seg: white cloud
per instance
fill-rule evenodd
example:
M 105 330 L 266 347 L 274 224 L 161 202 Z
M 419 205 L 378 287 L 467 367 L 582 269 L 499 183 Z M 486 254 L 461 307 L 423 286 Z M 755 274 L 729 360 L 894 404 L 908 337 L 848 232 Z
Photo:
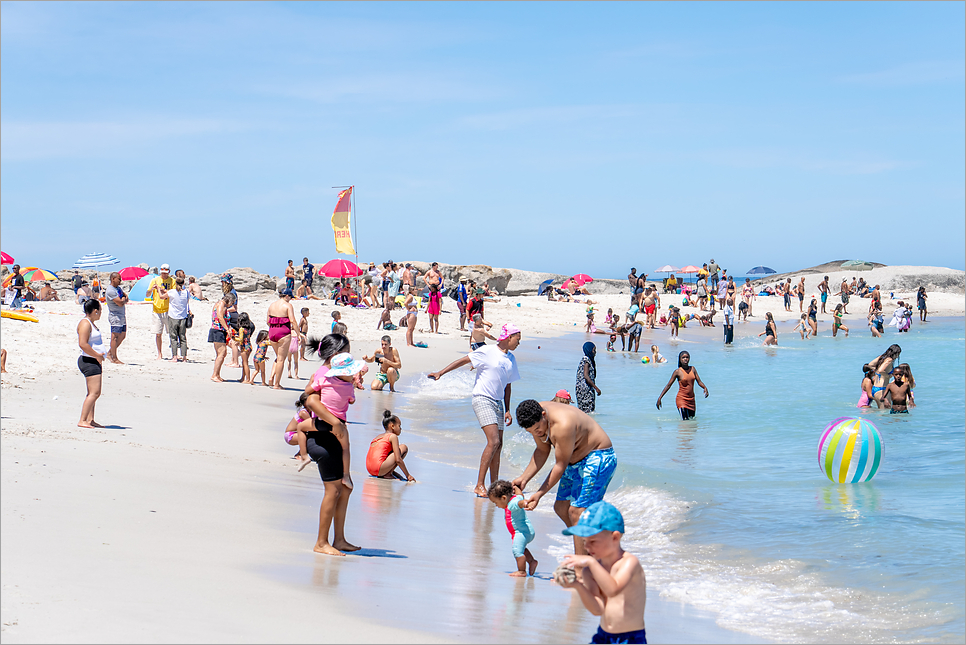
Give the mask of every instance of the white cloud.
M 842 82 L 874 86 L 899 86 L 951 82 L 962 82 L 966 73 L 966 64 L 962 61 L 930 61 L 924 62 L 902 64 L 885 70 L 841 76 L 838 80 Z
M 209 119 L 161 119 L 134 121 L 44 122 L 8 121 L 0 122 L 0 155 L 5 162 L 9 161 L 79 157 L 100 157 L 119 153 L 128 149 L 159 142 L 163 140 L 245 130 L 247 126 L 239 122 Z

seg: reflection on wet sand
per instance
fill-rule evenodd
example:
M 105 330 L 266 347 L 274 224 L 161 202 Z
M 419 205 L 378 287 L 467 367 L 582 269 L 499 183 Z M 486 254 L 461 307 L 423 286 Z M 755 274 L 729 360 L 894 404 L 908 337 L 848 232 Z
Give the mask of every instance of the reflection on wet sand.
M 555 515 L 534 513 L 531 518 L 539 537 L 534 555 L 541 561 L 537 577 L 521 579 L 506 575 L 516 568 L 502 511 L 487 500 L 477 499 L 468 489 L 459 488 L 464 471 L 414 459 L 422 483 L 408 485 L 397 481 L 358 477 L 347 515 L 347 530 L 363 548 L 360 553 L 341 558 L 313 555 L 312 585 L 346 600 L 351 607 L 380 607 L 375 619 L 407 628 L 433 631 L 444 637 L 477 642 L 585 642 L 596 629 L 596 619 L 584 610 L 576 595 L 553 584 L 548 577 L 557 562 L 545 549 L 552 544 L 545 534 L 560 531 Z

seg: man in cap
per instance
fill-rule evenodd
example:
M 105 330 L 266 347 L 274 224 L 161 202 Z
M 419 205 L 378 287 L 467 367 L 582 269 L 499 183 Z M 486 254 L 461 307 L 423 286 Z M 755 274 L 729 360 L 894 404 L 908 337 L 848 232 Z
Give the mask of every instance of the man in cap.
M 162 351 L 162 334 L 168 335 L 167 316 L 169 305 L 167 291 L 174 288 L 174 280 L 170 275 L 170 266 L 166 263 L 160 266 L 160 276 L 156 277 L 149 283 L 147 295 L 152 298 L 153 308 L 151 323 L 152 332 L 156 335 L 156 345 L 159 359 L 163 360 Z
M 542 497 L 559 482 L 554 510 L 568 528 L 575 525 L 583 511 L 593 503 L 601 501 L 616 469 L 617 462 L 610 438 L 593 418 L 575 407 L 554 402 L 540 402 L 530 399 L 520 403 L 516 409 L 517 423 L 533 436 L 536 446 L 531 459 L 523 474 L 511 482 L 522 490 L 544 465 L 553 449 L 555 462 L 544 483 L 528 499 L 527 510 L 535 509 Z M 574 535 L 575 554 L 586 554 L 582 537 Z

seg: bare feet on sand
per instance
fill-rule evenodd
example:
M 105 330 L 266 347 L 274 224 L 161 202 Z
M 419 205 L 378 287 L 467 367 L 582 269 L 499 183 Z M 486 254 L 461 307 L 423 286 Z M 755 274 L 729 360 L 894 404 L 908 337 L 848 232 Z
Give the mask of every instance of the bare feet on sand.
M 477 497 L 484 498 L 488 498 L 487 491 L 485 487 L 481 484 L 475 487 L 474 491 Z
M 213 377 L 215 376 L 211 377 L 211 380 L 215 382 L 224 382 L 224 379 L 219 377 Z
M 87 424 L 83 422 L 79 422 L 77 425 L 78 427 L 85 428 L 93 428 L 93 426 L 89 424 Z
M 345 541 L 341 542 L 337 541 L 331 546 L 333 546 L 340 551 L 349 552 L 359 551 L 361 547 L 353 545 Z
M 537 559 L 533 559 L 532 561 L 528 563 L 528 575 L 533 576 L 536 570 L 538 563 Z
M 329 544 L 314 547 L 314 552 L 322 554 L 337 556 L 344 556 L 345 554 L 341 552 Z
M 104 426 L 92 420 L 91 422 L 91 426 L 95 428 L 103 428 Z
M 510 577 L 527 577 L 527 573 L 524 571 L 516 571 L 509 574 Z

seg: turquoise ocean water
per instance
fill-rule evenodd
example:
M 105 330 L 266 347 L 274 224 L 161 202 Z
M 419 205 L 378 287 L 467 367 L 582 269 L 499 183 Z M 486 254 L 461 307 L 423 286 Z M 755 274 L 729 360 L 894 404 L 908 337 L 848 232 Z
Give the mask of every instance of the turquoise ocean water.
M 938 319 L 904 334 L 890 333 L 876 341 L 861 327 L 849 338 L 824 336 L 806 342 L 788 333 L 793 323 L 781 323 L 779 348 L 764 349 L 757 338 L 739 339 L 730 349 L 713 342 L 673 342 L 660 330 L 641 344 L 659 343 L 668 365 L 642 365 L 638 355 L 604 352 L 603 338 L 598 336 L 598 383 L 603 391 L 595 417 L 614 442 L 620 466 L 607 496 L 627 518 L 626 547 L 642 558 L 651 592 L 717 613 L 719 625 L 776 641 L 844 642 L 923 641 L 963 642 L 966 598 L 964 416 L 964 322 Z M 462 465 L 477 464 L 483 440 L 468 402 L 473 372 L 459 371 L 436 383 L 416 377 L 406 382 L 406 413 L 426 441 L 419 446 L 429 459 Z M 884 445 L 883 463 L 873 481 L 861 484 L 833 484 L 818 470 L 817 443 L 824 426 L 836 417 L 864 415 L 880 429 Z M 514 405 L 524 398 L 549 399 L 559 387 L 573 391 L 583 334 L 555 339 L 526 339 L 516 353 L 523 380 L 513 387 Z M 862 366 L 894 343 L 899 343 L 917 381 L 915 409 L 908 416 L 856 409 Z M 696 421 L 681 422 L 674 406 L 675 384 L 667 394 L 661 412 L 653 404 L 685 348 L 712 396 L 698 399 Z M 514 425 L 506 433 L 504 476 L 517 476 L 532 453 L 532 438 Z M 553 554 L 562 555 L 568 547 L 563 536 L 551 536 Z M 537 512 L 552 512 L 548 503 Z

